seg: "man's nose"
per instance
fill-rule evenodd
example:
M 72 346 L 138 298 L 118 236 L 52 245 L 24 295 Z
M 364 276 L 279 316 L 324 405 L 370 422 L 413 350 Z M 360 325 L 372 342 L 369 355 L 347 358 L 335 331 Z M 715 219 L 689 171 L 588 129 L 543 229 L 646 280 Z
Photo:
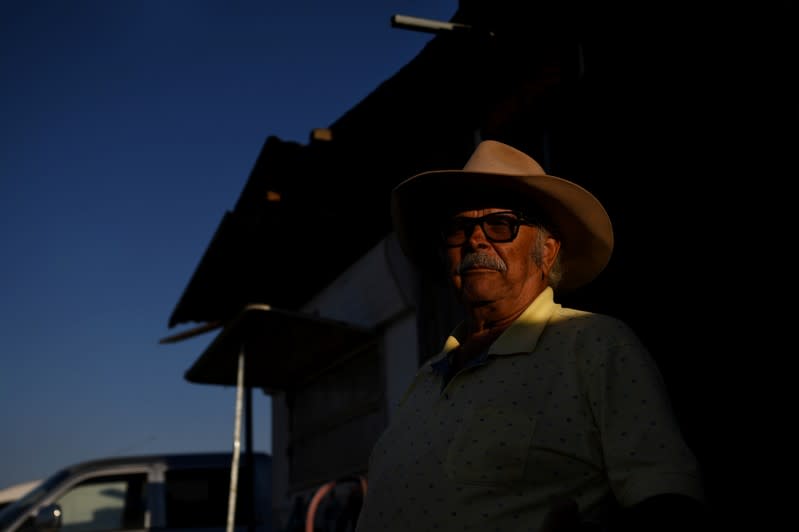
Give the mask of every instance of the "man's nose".
M 467 240 L 471 245 L 476 246 L 483 244 L 488 244 L 489 240 L 483 229 L 482 225 L 479 223 L 475 223 L 471 228 Z

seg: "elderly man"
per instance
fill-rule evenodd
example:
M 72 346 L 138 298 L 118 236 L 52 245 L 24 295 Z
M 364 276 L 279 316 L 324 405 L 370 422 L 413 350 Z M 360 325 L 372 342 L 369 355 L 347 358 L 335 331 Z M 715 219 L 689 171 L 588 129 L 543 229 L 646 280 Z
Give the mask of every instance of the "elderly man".
M 603 205 L 590 193 L 575 183 L 546 174 L 537 162 L 524 153 L 499 141 L 481 141 L 463 169 L 424 172 L 404 181 L 392 193 L 392 217 L 403 250 L 418 267 L 443 269 L 466 316 L 445 341 L 442 350 L 422 366 L 405 394 L 388 427 L 373 449 L 368 470 L 369 490 L 358 523 L 357 532 L 475 531 L 664 530 L 685 530 L 701 524 L 703 489 L 695 457 L 683 440 L 656 364 L 634 333 L 624 322 L 609 316 L 561 307 L 555 299 L 555 291 L 571 291 L 593 280 L 607 265 L 613 248 L 613 228 Z

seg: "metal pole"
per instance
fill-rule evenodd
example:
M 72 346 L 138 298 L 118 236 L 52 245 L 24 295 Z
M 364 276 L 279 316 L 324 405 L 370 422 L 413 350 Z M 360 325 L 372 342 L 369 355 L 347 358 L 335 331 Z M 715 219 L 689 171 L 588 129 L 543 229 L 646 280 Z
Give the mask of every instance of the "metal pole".
M 246 386 L 245 420 L 246 428 L 245 434 L 246 438 L 246 444 L 245 451 L 247 460 L 246 461 L 249 471 L 251 499 L 248 530 L 251 532 L 255 532 L 256 514 L 256 505 L 258 501 L 256 499 L 256 467 L 254 455 L 253 436 L 252 394 L 253 394 L 252 386 Z
M 472 31 L 473 27 L 470 25 L 411 16 L 396 14 L 391 17 L 391 23 L 392 27 L 436 34 L 452 32 L 465 32 Z
M 244 375 L 244 350 L 243 345 L 239 352 L 238 361 L 237 380 L 234 429 L 234 445 L 231 468 L 229 500 L 227 522 L 227 532 L 233 532 L 235 524 L 235 517 L 237 494 L 238 479 L 240 452 L 241 426 L 242 402 Z

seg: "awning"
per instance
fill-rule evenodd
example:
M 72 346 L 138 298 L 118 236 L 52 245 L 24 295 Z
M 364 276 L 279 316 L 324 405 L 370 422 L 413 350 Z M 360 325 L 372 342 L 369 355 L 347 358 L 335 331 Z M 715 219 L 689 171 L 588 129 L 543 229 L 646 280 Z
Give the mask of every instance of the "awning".
M 372 331 L 339 321 L 299 312 L 276 309 L 266 304 L 248 304 L 224 325 L 221 331 L 185 374 L 185 378 L 192 383 L 236 386 L 237 391 L 234 424 L 234 446 L 228 514 L 228 532 L 233 531 L 238 487 L 238 474 L 241 445 L 242 417 L 246 425 L 245 450 L 253 468 L 252 389 L 259 386 L 267 393 L 286 390 L 358 352 L 374 344 L 376 336 Z M 221 322 L 210 322 L 191 331 L 162 339 L 160 343 L 171 343 L 204 333 L 219 327 Z M 251 520 L 248 530 L 255 530 L 255 523 Z
M 301 382 L 374 343 L 376 335 L 373 331 L 347 323 L 300 312 L 277 309 L 265 304 L 251 304 L 244 307 L 223 329 L 189 369 L 185 372 L 185 378 L 192 383 L 224 385 L 237 385 L 238 357 L 243 352 L 245 359 L 244 385 L 250 387 L 261 387 L 267 392 L 285 390 Z

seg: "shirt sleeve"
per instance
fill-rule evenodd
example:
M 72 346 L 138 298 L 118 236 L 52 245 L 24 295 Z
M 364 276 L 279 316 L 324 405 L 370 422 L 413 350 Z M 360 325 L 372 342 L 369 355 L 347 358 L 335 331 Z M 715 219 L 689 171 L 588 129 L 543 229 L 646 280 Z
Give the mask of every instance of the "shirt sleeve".
M 695 456 L 685 442 L 675 417 L 663 378 L 653 358 L 634 332 L 623 322 L 607 316 L 598 316 L 584 327 L 579 343 L 578 354 L 592 414 L 600 433 L 603 457 L 611 487 L 621 506 L 628 507 L 654 495 L 665 493 L 679 493 L 703 501 L 701 481 Z

